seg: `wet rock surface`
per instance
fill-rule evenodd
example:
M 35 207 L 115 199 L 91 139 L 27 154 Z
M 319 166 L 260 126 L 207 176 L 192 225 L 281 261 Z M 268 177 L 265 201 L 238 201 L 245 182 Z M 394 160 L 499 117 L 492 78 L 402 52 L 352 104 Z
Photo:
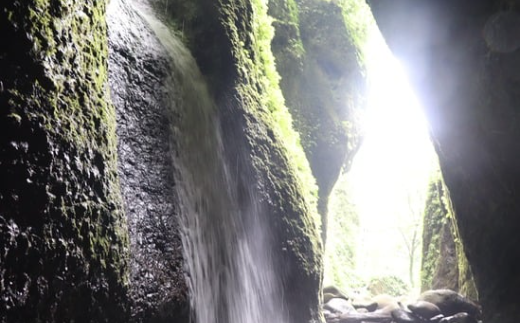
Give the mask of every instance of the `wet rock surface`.
M 0 27 L 3 44 L 0 48 L 0 219 L 0 323 L 29 322 L 127 322 L 126 278 L 127 274 L 127 239 L 117 178 L 114 111 L 109 99 L 106 70 L 107 50 L 106 46 L 105 1 L 52 1 L 10 1 L 2 3 L 0 11 Z
M 174 94 L 174 88 L 168 86 L 170 64 L 168 56 L 153 33 L 127 2 L 113 0 L 108 11 L 110 58 L 109 65 L 112 98 L 117 110 L 117 125 L 120 179 L 130 236 L 130 295 L 132 302 L 132 322 L 183 322 L 188 320 L 188 294 L 183 267 L 182 247 L 177 220 L 177 202 L 175 196 L 174 168 L 172 164 L 172 154 L 178 153 L 170 134 L 170 122 L 175 116 L 168 109 L 170 105 L 169 99 Z

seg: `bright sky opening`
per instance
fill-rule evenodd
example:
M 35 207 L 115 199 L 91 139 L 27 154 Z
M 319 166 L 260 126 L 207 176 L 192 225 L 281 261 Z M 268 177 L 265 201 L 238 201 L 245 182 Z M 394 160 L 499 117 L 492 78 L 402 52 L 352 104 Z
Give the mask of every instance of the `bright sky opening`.
M 428 133 L 428 125 L 417 99 L 398 60 L 394 58 L 377 28 L 370 34 L 367 51 L 367 63 L 369 87 L 367 112 L 363 122 L 364 140 L 360 149 L 354 159 L 350 173 L 354 202 L 359 213 L 361 228 L 361 250 L 358 250 L 357 272 L 367 279 L 375 276 L 396 275 L 402 278 L 405 282 L 409 281 L 407 252 L 402 232 L 416 214 L 423 211 L 429 177 L 436 166 L 436 157 Z M 417 256 L 421 255 L 418 247 Z

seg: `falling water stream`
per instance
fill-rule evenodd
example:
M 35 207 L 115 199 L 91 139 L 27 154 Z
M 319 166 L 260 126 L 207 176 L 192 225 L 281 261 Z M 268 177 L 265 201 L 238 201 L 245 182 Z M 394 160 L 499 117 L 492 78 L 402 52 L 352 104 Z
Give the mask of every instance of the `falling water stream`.
M 195 323 L 248 323 L 281 322 L 285 320 L 283 301 L 269 246 L 268 231 L 264 222 L 260 205 L 256 201 L 253 180 L 246 180 L 250 187 L 241 188 L 242 201 L 238 201 L 236 176 L 231 176 L 235 169 L 227 163 L 224 152 L 224 145 L 217 114 L 217 110 L 195 61 L 181 41 L 162 23 L 156 18 L 151 9 L 141 3 L 136 9 L 156 35 L 169 54 L 174 76 L 168 86 L 171 90 L 170 105 L 167 109 L 176 116 L 180 115 L 180 122 L 172 122 L 172 140 L 176 140 L 180 150 L 173 158 L 176 166 L 177 188 L 180 210 L 181 233 L 191 298 L 191 305 Z M 245 195 L 248 201 L 242 200 Z

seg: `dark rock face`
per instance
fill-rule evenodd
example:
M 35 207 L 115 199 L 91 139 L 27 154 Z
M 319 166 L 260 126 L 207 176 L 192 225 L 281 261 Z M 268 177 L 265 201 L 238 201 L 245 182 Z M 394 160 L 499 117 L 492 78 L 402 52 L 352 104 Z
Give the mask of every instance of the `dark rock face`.
M 153 33 L 138 14 L 125 2 L 112 0 L 108 11 L 110 60 L 109 71 L 112 98 L 117 111 L 117 126 L 120 179 L 130 236 L 130 295 L 132 303 L 132 322 L 187 322 L 189 314 L 188 295 L 184 272 L 182 247 L 177 219 L 178 205 L 175 196 L 174 168 L 172 154 L 178 153 L 171 137 L 170 126 L 175 116 L 167 111 L 174 89 L 168 81 L 172 77 L 169 57 Z
M 392 50 L 409 65 L 411 78 L 426 109 L 445 182 L 448 187 L 464 248 L 473 272 L 483 310 L 484 321 L 495 322 L 517 322 L 520 318 L 520 311 L 518 307 L 520 240 L 519 202 L 520 170 L 518 163 L 520 156 L 520 129 L 517 116 L 517 108 L 520 97 L 519 85 L 520 77 L 518 65 L 520 53 L 509 35 L 518 33 L 518 29 L 510 29 L 506 20 L 499 29 L 496 21 L 497 17 L 519 14 L 518 2 L 512 1 L 391 1 L 373 0 L 369 1 L 378 24 Z M 502 41 L 509 46 L 502 46 Z
M 128 303 L 126 298 L 127 270 L 127 240 L 126 225 L 122 211 L 116 164 L 115 115 L 109 99 L 106 69 L 107 55 L 105 13 L 105 1 L 8 1 L 0 5 L 0 28 L 4 45 L 0 50 L 0 143 L 0 322 L 128 322 Z

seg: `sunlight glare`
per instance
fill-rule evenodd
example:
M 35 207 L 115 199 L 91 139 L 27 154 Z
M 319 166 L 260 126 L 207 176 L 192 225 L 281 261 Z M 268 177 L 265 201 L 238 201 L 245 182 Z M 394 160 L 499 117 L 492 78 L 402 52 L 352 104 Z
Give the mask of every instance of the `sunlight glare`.
M 364 141 L 354 159 L 351 170 L 354 203 L 358 209 L 363 239 L 360 243 L 362 250 L 358 250 L 358 272 L 367 278 L 376 276 L 395 275 L 408 282 L 408 260 L 405 252 L 399 227 L 404 222 L 409 221 L 410 212 L 421 212 L 424 206 L 429 177 L 436 164 L 436 156 L 429 138 L 427 122 L 421 110 L 419 101 L 415 96 L 400 64 L 392 55 L 380 33 L 376 27 L 369 39 L 367 53 L 367 66 L 369 87 L 367 111 L 363 121 Z

